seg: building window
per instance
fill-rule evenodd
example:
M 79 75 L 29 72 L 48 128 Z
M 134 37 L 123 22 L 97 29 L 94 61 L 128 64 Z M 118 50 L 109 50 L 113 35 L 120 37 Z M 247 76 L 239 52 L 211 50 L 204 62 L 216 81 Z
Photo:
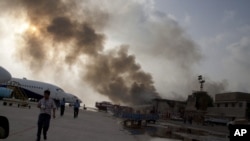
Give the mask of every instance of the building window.
M 225 107 L 228 107 L 228 103 L 227 104 L 226 102 Z
M 239 107 L 242 107 L 244 105 L 241 103 L 239 103 Z
M 247 108 L 250 108 L 250 103 L 247 103 Z
M 235 103 L 232 103 L 232 107 L 235 107 Z

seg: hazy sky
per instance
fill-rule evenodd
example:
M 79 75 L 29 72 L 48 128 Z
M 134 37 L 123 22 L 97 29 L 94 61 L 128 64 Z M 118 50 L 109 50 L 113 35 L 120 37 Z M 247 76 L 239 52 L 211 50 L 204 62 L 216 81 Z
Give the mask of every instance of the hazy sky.
M 77 12 L 70 10 L 74 14 L 80 14 L 72 16 L 80 21 L 81 18 L 89 19 L 87 22 L 94 28 L 96 33 L 104 36 L 103 42 L 104 50 L 99 49 L 103 57 L 108 54 L 108 51 L 118 49 L 122 45 L 128 46 L 128 56 L 133 54 L 136 64 L 147 74 L 151 74 L 157 92 L 164 98 L 177 99 L 181 98 L 183 99 L 194 90 L 198 89 L 198 85 L 196 81 L 197 75 L 202 74 L 207 81 L 205 88 L 212 95 L 218 92 L 229 91 L 238 91 L 249 92 L 250 76 L 250 29 L 249 8 L 250 2 L 247 0 L 202 0 L 190 0 L 186 1 L 182 0 L 127 0 L 129 1 L 120 0 L 88 1 L 76 1 L 79 9 Z M 46 46 L 71 46 L 60 41 L 60 45 L 57 38 L 54 39 L 43 47 L 48 56 L 45 61 L 37 62 L 37 57 L 32 61 L 28 54 L 24 44 L 27 44 L 27 30 L 30 35 L 43 36 L 48 34 L 42 34 L 41 18 L 37 21 L 31 21 L 32 18 L 27 18 L 28 12 L 25 7 L 0 1 L 0 45 L 1 49 L 0 54 L 0 65 L 7 69 L 14 77 L 38 80 L 53 83 L 62 87 L 65 91 L 73 93 L 81 97 L 84 102 L 91 106 L 96 101 L 108 100 L 109 95 L 111 99 L 122 98 L 107 94 L 100 87 L 104 88 L 105 85 L 98 83 L 96 88 L 96 77 L 92 72 L 95 65 L 101 65 L 99 58 L 91 59 L 92 56 L 79 54 L 78 53 L 76 58 L 69 56 L 76 60 L 72 65 L 65 63 L 63 59 L 71 49 L 60 52 L 61 48 L 51 49 Z M 117 73 L 117 75 L 125 77 L 123 73 Z M 60 36 L 60 40 L 66 36 Z M 37 46 L 32 46 L 31 50 Z M 29 58 L 29 62 L 24 60 Z M 87 77 L 90 73 L 92 77 Z M 118 99 L 118 103 L 123 101 Z M 47 37 L 38 37 L 43 39 Z M 47 39 L 44 41 L 51 41 Z
M 187 2 L 181 1 L 160 0 L 156 2 L 156 6 L 162 11 L 169 14 L 177 20 L 178 22 L 201 48 L 204 59 L 198 68 L 201 74 L 204 74 L 215 80 L 227 79 L 229 84 L 229 90 L 242 91 L 249 92 L 249 77 L 248 73 L 250 72 L 249 68 L 250 50 L 250 40 L 249 42 L 250 29 L 249 8 L 250 2 L 246 0 L 241 0 L 237 1 L 231 0 L 224 0 L 218 1 L 214 0 L 204 1 L 192 0 Z

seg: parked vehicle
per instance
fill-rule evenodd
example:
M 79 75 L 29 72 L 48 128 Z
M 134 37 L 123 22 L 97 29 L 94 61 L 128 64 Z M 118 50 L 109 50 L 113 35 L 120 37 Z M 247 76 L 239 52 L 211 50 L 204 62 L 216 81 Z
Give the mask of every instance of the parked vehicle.
M 232 125 L 250 125 L 250 122 L 246 119 L 236 119 L 227 123 L 227 126 Z
M 109 102 L 104 101 L 102 102 L 97 102 L 95 103 L 95 107 L 99 109 L 97 110 L 106 111 L 107 113 L 108 108 L 112 106 L 114 106 Z
M 9 135 L 9 122 L 7 118 L 3 116 L 0 116 L 0 139 L 6 139 Z
M 206 125 L 227 125 L 227 124 L 229 121 L 229 119 L 223 118 L 218 118 L 208 117 L 210 118 L 205 118 L 204 122 L 205 122 Z

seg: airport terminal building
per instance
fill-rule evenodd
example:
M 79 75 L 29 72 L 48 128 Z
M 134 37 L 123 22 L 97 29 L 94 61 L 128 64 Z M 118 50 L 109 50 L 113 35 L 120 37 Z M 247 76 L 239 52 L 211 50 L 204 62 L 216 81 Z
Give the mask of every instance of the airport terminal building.
M 153 102 L 153 107 L 155 107 L 156 112 L 159 113 L 161 118 L 163 119 L 167 119 L 175 117 L 183 117 L 186 104 L 186 102 L 184 101 L 180 101 L 164 99 L 155 98 L 157 99 L 153 99 L 152 104 Z
M 210 117 L 222 118 L 230 120 L 239 119 L 250 119 L 250 95 L 249 93 L 237 92 L 231 92 L 229 93 L 224 93 L 216 94 L 215 97 L 214 107 L 210 107 L 207 109 L 207 113 L 206 115 Z

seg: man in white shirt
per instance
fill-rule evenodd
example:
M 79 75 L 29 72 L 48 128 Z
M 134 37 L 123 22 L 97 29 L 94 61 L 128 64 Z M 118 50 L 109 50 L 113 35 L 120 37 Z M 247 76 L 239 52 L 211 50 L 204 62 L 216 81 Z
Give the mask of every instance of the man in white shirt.
M 55 103 L 53 99 L 49 98 L 50 94 L 50 92 L 49 90 L 45 90 L 44 93 L 44 98 L 41 99 L 38 103 L 37 107 L 40 108 L 40 114 L 38 120 L 38 126 L 37 137 L 37 141 L 40 141 L 41 133 L 43 128 L 44 141 L 45 140 L 47 139 L 47 132 L 49 128 L 51 116 L 51 111 L 53 108 L 53 118 L 55 118 L 55 111 L 56 107 Z

